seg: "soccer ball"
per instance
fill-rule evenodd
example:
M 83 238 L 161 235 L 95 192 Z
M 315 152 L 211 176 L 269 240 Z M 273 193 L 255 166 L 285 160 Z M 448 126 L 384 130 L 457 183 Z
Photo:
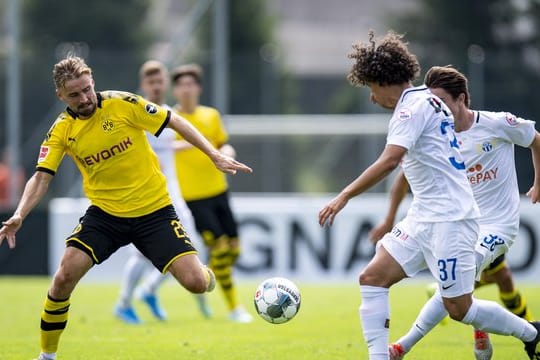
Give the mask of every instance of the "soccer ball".
M 258 287 L 254 296 L 254 304 L 258 314 L 265 320 L 271 323 L 276 324 L 284 323 L 292 319 L 297 313 L 300 307 L 301 301 L 301 296 L 299 291 L 294 283 L 287 279 L 279 277 L 274 277 L 263 281 Z

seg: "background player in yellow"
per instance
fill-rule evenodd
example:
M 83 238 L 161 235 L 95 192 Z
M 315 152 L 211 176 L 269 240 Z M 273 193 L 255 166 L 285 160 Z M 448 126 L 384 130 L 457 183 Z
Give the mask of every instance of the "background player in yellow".
M 237 226 L 229 204 L 227 179 L 223 173 L 216 170 L 200 150 L 195 148 L 186 142 L 176 154 L 176 168 L 183 196 L 194 217 L 197 229 L 209 250 L 209 266 L 214 271 L 216 278 L 222 289 L 230 311 L 229 318 L 233 321 L 245 323 L 252 321 L 252 316 L 240 305 L 232 275 L 232 270 L 240 252 Z M 228 136 L 217 110 L 200 104 L 202 70 L 197 64 L 182 65 L 172 71 L 173 93 L 177 103 L 173 109 L 194 126 L 221 152 L 235 158 L 235 150 L 231 145 L 227 144 Z
M 130 246 L 131 254 L 124 267 L 119 298 L 113 313 L 121 320 L 130 324 L 138 324 L 143 323 L 132 304 L 134 296 L 147 305 L 154 317 L 161 321 L 166 320 L 167 316 L 159 301 L 158 290 L 168 277 L 164 275 L 157 269 L 153 268 L 145 275 L 144 280 L 140 281 L 147 269 L 151 267 L 151 263 L 134 247 Z M 177 178 L 175 161 L 174 157 L 177 133 L 173 130 L 165 128 L 158 138 L 147 132 L 148 141 L 158 158 L 161 170 L 166 179 L 168 192 L 176 212 L 184 228 L 193 243 L 194 239 L 196 244 L 200 244 L 192 215 L 182 197 Z M 155 60 L 148 60 L 141 67 L 139 71 L 139 85 L 144 98 L 170 111 L 170 107 L 165 103 L 166 92 L 169 87 L 169 74 L 164 64 Z M 196 299 L 203 316 L 211 317 L 211 310 L 207 303 L 205 294 L 196 294 Z
M 0 245 L 6 237 L 10 248 L 15 247 L 16 234 L 23 221 L 44 195 L 64 155 L 68 154 L 74 161 L 83 176 L 83 189 L 91 204 L 79 224 L 67 239 L 65 251 L 46 298 L 41 316 L 41 347 L 40 360 L 55 359 L 60 336 L 66 326 L 71 295 L 77 283 L 91 267 L 104 261 L 120 247 L 132 243 L 163 273 L 169 271 L 189 292 L 202 293 L 212 290 L 215 282 L 213 273 L 201 263 L 175 212 L 166 188 L 165 178 L 161 172 L 156 155 L 151 150 L 144 131 L 148 131 L 158 136 L 165 127 L 172 128 L 208 156 L 218 169 L 233 174 L 238 171 L 251 172 L 250 168 L 219 152 L 186 120 L 171 112 L 130 93 L 114 91 L 95 92 L 91 70 L 81 58 L 69 57 L 54 65 L 53 76 L 57 96 L 68 105 L 65 111 L 61 113 L 47 134 L 40 149 L 35 173 L 27 183 L 19 203 L 12 217 L 3 223 L 0 233 Z

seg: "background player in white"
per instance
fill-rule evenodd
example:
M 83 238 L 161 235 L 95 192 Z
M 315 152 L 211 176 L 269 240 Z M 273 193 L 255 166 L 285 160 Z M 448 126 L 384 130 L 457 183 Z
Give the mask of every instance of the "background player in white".
M 540 201 L 540 134 L 535 130 L 534 122 L 521 119 L 509 113 L 501 112 L 475 111 L 469 109 L 470 99 L 466 77 L 462 73 L 451 67 L 433 67 L 426 73 L 425 82 L 432 92 L 445 102 L 454 115 L 456 133 L 467 169 L 467 175 L 482 215 L 478 220 L 480 228 L 476 249 L 477 268 L 479 273 L 506 253 L 518 234 L 520 201 L 514 159 L 514 144 L 531 148 L 535 177 L 534 182 L 527 194 L 533 203 Z M 424 336 L 447 315 L 438 292 L 426 304 L 408 333 L 390 346 L 390 359 L 401 359 Z M 372 237 L 380 238 L 382 232 L 390 230 L 399 205 L 407 190 L 407 182 L 402 172 L 397 177 L 391 193 L 391 206 L 385 220 L 372 231 Z M 478 360 L 492 359 L 492 348 L 488 336 L 484 331 L 475 330 L 475 355 Z M 523 317 L 527 316 L 525 301 L 515 290 L 511 277 L 504 280 L 513 292 L 515 301 L 520 303 L 517 309 Z M 508 267 L 502 277 L 508 276 L 509 272 Z
M 148 306 L 155 317 L 160 320 L 166 320 L 166 313 L 161 307 L 157 297 L 157 291 L 160 286 L 168 277 L 156 269 L 135 247 L 131 246 L 132 253 L 125 266 L 121 287 L 120 298 L 114 310 L 115 315 L 126 323 L 137 324 L 141 322 L 132 305 L 134 294 Z M 159 138 L 148 134 L 147 138 L 159 160 L 161 169 L 167 180 L 167 187 L 174 207 L 186 231 L 192 240 L 196 239 L 198 236 L 191 213 L 182 197 L 177 179 L 174 155 L 176 143 L 176 133 L 170 129 L 164 129 Z M 145 98 L 166 108 L 165 97 L 169 82 L 167 69 L 161 62 L 154 60 L 149 60 L 142 65 L 139 72 L 140 87 Z M 205 317 L 211 317 L 211 310 L 208 305 L 204 294 L 197 294 L 196 297 L 201 311 Z M 136 288 L 145 270 L 151 271 L 140 286 Z
M 437 280 L 443 296 L 443 303 L 452 318 L 490 332 L 516 336 L 526 343 L 528 348 L 535 348 L 540 339 L 538 330 L 535 326 L 507 311 L 495 302 L 474 299 L 472 295 L 476 270 L 474 246 L 477 238 L 478 225 L 475 219 L 479 214 L 466 174 L 453 130 L 453 120 L 447 107 L 424 86 L 414 88 L 411 83 L 418 75 L 420 68 L 415 56 L 411 54 L 399 35 L 389 32 L 377 45 L 371 31 L 369 44 L 357 44 L 349 57 L 355 60 L 348 79 L 355 85 L 365 85 L 370 88 L 372 101 L 385 108 L 395 110 L 390 121 L 386 146 L 379 158 L 319 212 L 319 225 L 332 224 L 336 215 L 351 198 L 362 193 L 385 177 L 401 163 L 413 194 L 413 201 L 405 219 L 398 224 L 379 242 L 375 256 L 361 273 L 359 278 L 362 301 L 360 315 L 370 360 L 388 360 L 389 301 L 388 296 L 389 287 L 406 277 L 414 275 L 427 267 Z

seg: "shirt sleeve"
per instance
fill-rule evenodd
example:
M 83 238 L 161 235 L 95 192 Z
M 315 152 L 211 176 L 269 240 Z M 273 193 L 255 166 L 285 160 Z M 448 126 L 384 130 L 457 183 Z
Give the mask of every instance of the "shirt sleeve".
M 503 113 L 504 116 L 499 116 L 497 123 L 497 131 L 502 138 L 517 145 L 524 147 L 529 147 L 533 141 L 536 133 L 534 121 L 527 120 L 517 117 L 510 113 Z
M 133 126 L 149 132 L 157 137 L 167 125 L 170 119 L 171 114 L 169 110 L 153 103 L 139 96 L 134 95 L 136 100 L 137 101 L 128 102 L 128 104 L 132 109 L 132 116 L 129 120 Z
M 50 129 L 40 147 L 39 153 L 36 166 L 36 170 L 46 172 L 54 176 L 65 154 L 65 144 L 64 137 L 65 124 L 58 120 L 57 120 Z
M 390 121 L 389 125 L 389 129 L 387 137 L 387 145 L 397 145 L 409 149 L 414 146 L 414 145 L 424 130 L 425 124 L 425 114 L 418 108 L 412 108 L 406 104 L 404 104 L 396 108 Z

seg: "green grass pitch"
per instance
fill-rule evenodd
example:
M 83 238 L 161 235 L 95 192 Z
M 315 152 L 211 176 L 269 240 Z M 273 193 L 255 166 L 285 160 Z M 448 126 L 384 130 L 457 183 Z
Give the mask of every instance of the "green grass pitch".
M 252 324 L 234 324 L 227 320 L 225 307 L 218 289 L 211 294 L 210 301 L 214 311 L 214 319 L 204 320 L 199 313 L 194 299 L 171 279 L 161 289 L 161 298 L 170 318 L 165 322 L 155 321 L 142 303 L 135 301 L 135 307 L 146 324 L 135 326 L 125 325 L 112 316 L 112 309 L 118 294 L 118 284 L 81 283 L 73 295 L 68 326 L 61 339 L 58 359 L 127 359 L 214 359 L 218 360 L 269 359 L 367 359 L 366 345 L 363 341 L 358 318 L 359 291 L 353 278 L 348 284 L 318 284 L 297 282 L 302 294 L 302 304 L 299 314 L 289 323 L 278 325 L 268 324 L 255 315 L 251 297 L 256 283 L 240 283 L 239 293 L 247 309 L 257 317 Z M 39 318 L 45 293 L 49 283 L 49 278 L 0 277 L 1 306 L 0 311 L 0 360 L 21 359 L 28 360 L 35 358 L 39 351 Z M 421 360 L 472 359 L 472 328 L 450 321 L 446 326 L 439 326 L 410 353 L 406 358 Z M 425 283 L 408 281 L 391 289 L 391 340 L 395 340 L 408 329 L 426 299 Z M 521 343 L 516 339 L 492 335 L 495 350 L 494 359 L 526 359 Z M 540 317 L 540 285 L 520 285 L 522 292 L 527 298 L 534 314 Z M 477 297 L 496 299 L 497 293 L 494 285 L 478 292 Z

